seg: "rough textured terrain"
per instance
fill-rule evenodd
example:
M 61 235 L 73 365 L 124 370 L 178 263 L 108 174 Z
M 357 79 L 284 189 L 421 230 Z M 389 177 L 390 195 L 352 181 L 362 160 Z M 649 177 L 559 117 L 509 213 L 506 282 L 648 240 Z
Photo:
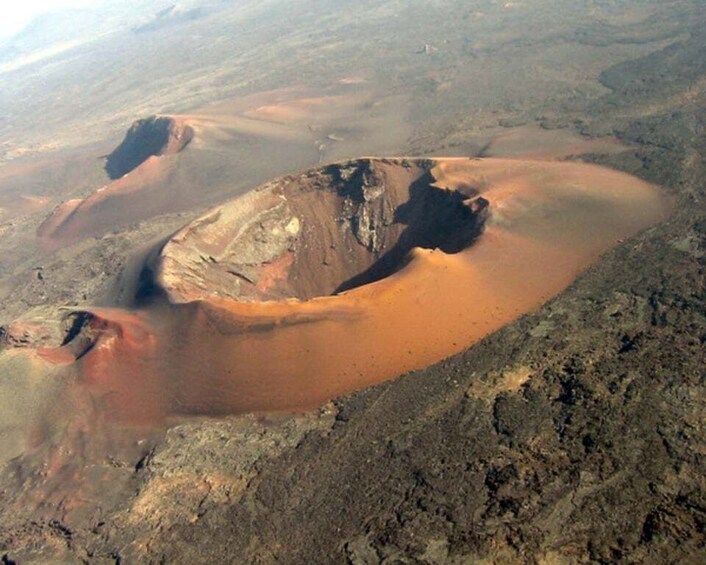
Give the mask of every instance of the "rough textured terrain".
M 488 202 L 472 193 L 433 187 L 432 160 L 389 159 L 360 159 L 332 165 L 272 181 L 227 204 L 220 206 L 181 230 L 162 248 L 153 267 L 156 284 L 173 303 L 222 296 L 241 301 L 296 299 L 306 300 L 376 281 L 400 270 L 413 247 L 438 248 L 447 253 L 458 252 L 472 244 L 482 231 Z
M 18 503 L 41 480 L 21 471 L 22 446 L 1 438 L 14 462 L 5 466 L 0 484 L 0 554 L 5 562 L 126 563 L 156 562 L 313 563 L 701 563 L 706 549 L 706 314 L 706 76 L 706 17 L 703 2 L 547 2 L 468 2 L 356 4 L 354 18 L 338 2 L 326 3 L 322 17 L 338 14 L 307 37 L 310 53 L 291 50 L 299 38 L 277 33 L 283 19 L 303 31 L 312 11 L 284 6 L 260 28 L 246 28 L 236 38 L 238 51 L 226 42 L 210 42 L 210 52 L 235 52 L 233 67 L 224 68 L 219 58 L 195 83 L 230 93 L 234 66 L 251 92 L 293 81 L 287 69 L 295 65 L 298 80 L 321 84 L 329 77 L 386 79 L 390 89 L 412 94 L 414 133 L 398 146 L 398 154 L 481 154 L 493 133 L 530 125 L 600 140 L 612 135 L 628 145 L 625 151 L 602 150 L 579 158 L 622 170 L 663 186 L 675 197 L 675 217 L 614 249 L 559 297 L 459 355 L 433 367 L 345 398 L 307 416 L 180 421 L 161 435 L 99 460 L 89 458 L 93 445 L 49 460 L 61 473 L 102 477 L 102 502 L 89 514 L 76 514 L 62 502 L 61 491 L 34 514 Z M 2 313 L 7 323 L 29 308 L 45 315 L 49 304 L 81 304 L 116 294 L 106 288 L 129 286 L 129 251 L 150 238 L 161 239 L 197 215 L 164 217 L 39 260 L 20 249 L 8 254 L 11 242 L 26 242 L 46 213 L 3 219 Z M 42 141 L 44 97 L 23 96 L 45 80 L 53 97 L 68 76 L 59 65 L 11 84 L 0 107 L 9 107 L 10 94 L 21 102 L 11 124 L 21 132 L 4 151 L 13 155 Z M 207 94 L 194 88 L 168 89 L 157 80 L 150 84 L 148 112 L 126 102 L 127 85 L 107 100 L 100 112 L 119 117 L 174 110 L 167 101 L 196 106 Z M 23 380 L 37 365 L 5 350 L 0 361 L 3 384 L 14 387 L 12 399 L 27 399 L 44 379 Z M 101 52 L 69 74 L 73 79 L 98 85 Z M 106 119 L 75 116 L 81 127 L 64 131 L 72 139 Z M 32 328 L 17 326 L 4 331 L 3 340 L 23 344 Z M 14 419 L 19 427 L 34 402 L 13 400 Z M 141 35 L 165 33 L 184 23 L 171 17 Z M 134 71 L 147 75 L 160 64 L 145 56 Z M 53 185 L 38 178 L 28 189 L 50 193 Z M 326 42 L 333 29 L 346 31 L 336 48 Z M 362 42 L 372 28 L 381 29 L 381 39 Z M 276 37 L 282 41 L 270 51 L 256 48 Z M 184 63 L 189 70 L 204 65 L 196 55 Z M 134 64 L 134 50 L 127 50 L 121 68 Z M 81 426 L 64 431 L 85 438 Z M 76 191 L 96 190 L 85 181 Z M 193 25 L 209 24 L 208 14 Z

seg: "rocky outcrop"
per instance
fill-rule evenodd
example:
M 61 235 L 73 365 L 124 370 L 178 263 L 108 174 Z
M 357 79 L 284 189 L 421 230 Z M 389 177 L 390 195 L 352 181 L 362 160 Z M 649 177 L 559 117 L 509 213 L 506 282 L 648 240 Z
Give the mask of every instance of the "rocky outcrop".
M 379 233 L 394 222 L 394 211 L 387 200 L 383 198 L 386 189 L 384 176 L 376 173 L 374 162 L 367 161 L 360 164 L 354 163 L 347 167 L 338 168 L 339 177 L 342 182 L 342 192 L 345 196 L 343 202 L 343 216 L 350 224 L 350 228 L 359 243 L 373 253 L 379 253 L 382 249 L 383 243 Z
M 5 325 L 0 326 L 0 349 L 7 348 L 35 348 L 43 346 L 58 339 L 56 329 L 49 324 L 38 321 L 17 320 Z
M 121 329 L 100 315 L 85 311 L 74 311 L 60 319 L 56 318 L 19 319 L 5 325 L 0 326 L 0 349 L 26 349 L 39 350 L 45 348 L 47 353 L 46 360 L 60 359 L 64 360 L 80 358 L 92 348 L 100 335 L 106 334 L 106 332 L 121 333 Z M 50 349 L 61 353 L 61 355 L 49 354 Z

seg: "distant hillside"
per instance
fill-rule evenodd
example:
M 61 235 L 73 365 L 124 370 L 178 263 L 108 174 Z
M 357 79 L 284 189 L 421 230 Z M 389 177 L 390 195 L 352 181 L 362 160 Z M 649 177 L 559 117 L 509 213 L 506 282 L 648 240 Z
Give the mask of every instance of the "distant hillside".
M 140 2 L 132 0 L 117 3 L 105 0 L 90 8 L 70 8 L 52 11 L 40 15 L 33 19 L 25 28 L 15 35 L 0 41 L 0 64 L 6 64 L 31 55 L 45 51 L 51 51 L 56 45 L 82 43 L 110 32 L 134 25 L 141 17 L 163 7 L 167 0 L 147 0 Z
M 143 33 L 157 31 L 163 29 L 167 29 L 180 24 L 196 20 L 208 15 L 209 11 L 208 8 L 202 6 L 187 8 L 174 4 L 161 10 L 148 22 L 134 28 L 135 33 Z

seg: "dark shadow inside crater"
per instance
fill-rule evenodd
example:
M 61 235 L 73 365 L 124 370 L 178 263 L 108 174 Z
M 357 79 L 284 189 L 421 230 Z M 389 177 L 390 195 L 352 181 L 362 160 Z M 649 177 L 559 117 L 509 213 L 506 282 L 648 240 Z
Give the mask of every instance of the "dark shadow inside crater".
M 384 279 L 400 269 L 407 263 L 409 254 L 413 248 L 438 249 L 450 254 L 457 253 L 470 246 L 482 233 L 485 221 L 488 215 L 488 201 L 481 197 L 470 197 L 458 191 L 442 189 L 432 186 L 434 178 L 429 171 L 409 186 L 409 200 L 395 208 L 393 223 L 407 226 L 394 245 L 377 259 L 368 269 L 350 278 L 339 285 L 333 293 L 338 293 Z

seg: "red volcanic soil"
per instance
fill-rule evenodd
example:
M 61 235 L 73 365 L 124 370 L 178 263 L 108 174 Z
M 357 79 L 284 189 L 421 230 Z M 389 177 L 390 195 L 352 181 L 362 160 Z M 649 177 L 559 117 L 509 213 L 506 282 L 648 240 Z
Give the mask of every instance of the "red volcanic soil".
M 170 211 L 174 202 L 179 200 L 178 189 L 171 195 L 167 185 L 176 163 L 168 158 L 184 149 L 193 138 L 194 131 L 183 119 L 167 117 L 153 117 L 135 122 L 118 148 L 107 158 L 106 169 L 113 181 L 99 189 L 84 199 L 73 199 L 58 205 L 39 227 L 36 233 L 50 249 L 93 235 L 101 235 L 126 223 L 140 221 L 153 215 Z
M 431 364 L 460 351 L 560 292 L 584 269 L 616 243 L 665 218 L 669 207 L 656 188 L 628 175 L 591 165 L 503 159 L 368 159 L 343 163 L 279 179 L 220 207 L 184 228 L 164 247 L 158 260 L 150 266 L 156 288 L 169 299 L 138 312 L 98 311 L 87 313 L 76 329 L 70 369 L 110 417 L 129 422 L 146 422 L 177 414 L 216 414 L 309 408 L 335 397 Z
M 61 204 L 38 231 L 45 248 L 53 249 L 87 238 L 126 229 L 148 219 L 173 213 L 202 211 L 281 173 L 367 151 L 384 152 L 409 136 L 409 127 L 404 120 L 406 101 L 400 97 L 380 96 L 375 92 L 361 88 L 339 87 L 326 96 L 312 96 L 301 90 L 289 89 L 243 98 L 204 108 L 187 116 L 161 116 L 138 121 L 132 126 L 122 142 L 107 158 L 105 167 L 112 181 L 82 201 Z M 61 193 L 74 195 L 79 192 L 71 176 L 71 189 L 63 188 Z M 262 154 L 277 154 L 277 160 L 261 159 Z
M 126 215 L 126 206 L 130 209 L 137 208 L 133 215 L 136 219 L 140 219 L 139 198 L 137 207 L 131 201 L 136 192 L 149 192 L 151 188 L 160 186 L 171 170 L 172 164 L 152 155 L 132 172 L 101 188 L 84 199 L 72 199 L 61 204 L 42 222 L 37 231 L 37 235 L 45 240 L 49 247 L 104 232 L 108 226 L 120 225 Z M 142 204 L 146 204 L 143 198 Z

